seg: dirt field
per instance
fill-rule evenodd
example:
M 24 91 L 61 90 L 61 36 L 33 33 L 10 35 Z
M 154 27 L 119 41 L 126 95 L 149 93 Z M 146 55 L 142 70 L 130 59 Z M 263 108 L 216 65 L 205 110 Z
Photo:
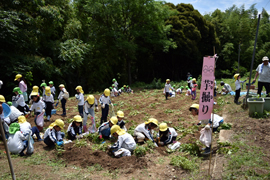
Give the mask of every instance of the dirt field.
M 105 152 L 97 148 L 95 143 L 91 142 L 89 139 L 85 140 L 86 144 L 80 148 L 75 146 L 75 142 L 64 145 L 64 151 L 59 151 L 47 148 L 43 142 L 34 142 L 35 151 L 33 155 L 24 157 L 12 155 L 12 161 L 17 179 L 128 179 L 270 179 L 270 170 L 268 164 L 270 161 L 270 133 L 269 128 L 270 123 L 269 118 L 260 119 L 256 119 L 248 117 L 248 110 L 243 110 L 240 106 L 233 104 L 233 96 L 218 96 L 214 98 L 217 103 L 214 107 L 217 114 L 224 117 L 224 122 L 233 124 L 231 131 L 230 145 L 224 146 L 218 145 L 219 134 L 214 134 L 213 147 L 214 152 L 212 157 L 211 166 L 210 177 L 208 176 L 209 157 L 204 157 L 199 154 L 196 156 L 186 152 L 181 152 L 178 150 L 174 152 L 169 152 L 163 147 L 155 148 L 152 153 L 148 152 L 142 157 L 137 157 L 133 154 L 131 157 L 113 158 Z M 197 117 L 193 117 L 188 110 L 190 105 L 199 102 L 199 92 L 197 92 L 197 98 L 193 101 L 188 97 L 183 94 L 177 96 L 166 101 L 162 94 L 162 90 L 138 90 L 133 94 L 124 94 L 119 97 L 112 98 L 112 101 L 115 105 L 115 111 L 120 110 L 124 111 L 126 124 L 127 128 L 133 128 L 137 125 L 144 122 L 150 117 L 158 119 L 159 123 L 166 122 L 171 127 L 175 127 L 180 138 L 178 140 L 182 146 L 185 144 L 194 144 L 203 147 L 198 141 L 199 139 L 201 126 L 194 125 L 198 122 Z M 73 97 L 67 103 L 67 117 L 63 118 L 59 115 L 62 113 L 60 107 L 57 108 L 57 114 L 52 116 L 51 122 L 45 122 L 45 127 L 48 127 L 50 123 L 59 118 L 65 121 L 65 130 L 74 116 L 78 114 L 77 103 Z M 9 168 L 4 149 L 3 142 L 0 140 L 0 166 L 1 170 L 0 179 L 11 179 Z M 194 159 L 194 164 L 198 168 L 192 168 L 192 170 L 185 170 L 181 167 L 174 166 L 170 163 L 172 158 L 179 155 L 185 157 L 191 160 Z M 100 110 L 96 115 L 96 122 L 99 124 L 101 113 Z M 31 117 L 27 120 L 34 126 L 34 118 Z M 99 100 L 100 93 L 94 96 Z

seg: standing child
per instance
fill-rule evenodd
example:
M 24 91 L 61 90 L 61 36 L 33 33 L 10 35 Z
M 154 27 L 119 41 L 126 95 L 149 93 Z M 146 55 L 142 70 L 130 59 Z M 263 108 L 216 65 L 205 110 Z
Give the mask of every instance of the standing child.
M 46 95 L 45 94 L 45 88 L 47 87 L 46 83 L 42 83 L 40 86 L 42 89 L 42 96 Z
M 79 115 L 75 115 L 77 116 L 74 116 L 72 123 L 69 124 L 71 125 L 69 125 L 67 130 L 68 134 L 68 139 L 72 140 L 76 140 L 75 139 L 80 137 L 78 136 L 82 134 L 82 117 Z
M 234 104 L 235 102 L 238 106 L 239 105 L 242 103 L 238 102 L 240 96 L 241 88 L 241 83 L 247 82 L 245 81 L 247 80 L 243 81 L 240 81 L 241 76 L 239 75 L 241 74 L 236 74 L 234 75 L 235 81 L 235 95 Z
M 121 129 L 125 130 L 126 132 L 127 130 L 126 126 L 125 128 L 125 123 L 123 119 L 124 119 L 124 112 L 122 111 L 118 111 L 117 114 L 117 118 L 118 120 L 117 125 L 119 125 Z
M 102 115 L 100 123 L 101 125 L 103 122 L 107 122 L 107 118 L 109 110 L 109 105 L 111 104 L 113 107 L 113 103 L 112 105 L 109 95 L 110 97 L 110 91 L 109 89 L 105 89 L 104 92 L 104 94 L 102 94 L 99 100 L 100 103 L 102 108 Z
M 44 136 L 44 142 L 47 146 L 52 147 L 56 146 L 54 145 L 57 144 L 59 146 L 63 145 L 63 139 L 65 135 L 65 133 L 60 131 L 63 130 L 64 126 L 64 122 L 60 119 L 56 119 L 54 123 L 51 123 L 51 124 L 47 130 L 45 131 Z
M 82 88 L 82 86 L 77 86 L 75 90 L 76 90 L 78 94 L 75 95 L 76 98 L 78 102 L 78 109 L 79 113 L 83 119 L 83 112 L 84 98 L 84 92 Z
M 86 99 L 86 101 L 84 103 L 84 111 L 83 128 L 84 132 L 87 132 L 87 120 L 88 116 L 91 118 L 92 122 L 92 127 L 89 128 L 89 130 L 91 133 L 95 133 L 97 130 L 96 131 L 95 115 L 95 111 L 98 112 L 98 104 L 96 99 L 93 95 L 89 95 Z
M 19 87 L 23 94 L 24 100 L 26 102 L 28 101 L 27 88 L 27 84 L 25 79 L 21 74 L 17 74 L 14 81 L 18 81 L 19 83 Z
M 195 100 L 196 96 L 196 89 L 198 85 L 196 84 L 196 80 L 194 77 L 192 80 L 192 90 L 191 94 L 192 96 L 192 100 Z
M 29 96 L 29 100 L 30 98 L 29 104 L 32 104 L 31 95 L 33 93 L 38 93 L 39 96 L 39 92 L 37 91 L 39 91 L 39 87 L 37 86 L 33 86 L 33 89 L 30 95 Z
M 110 137 L 110 130 L 112 126 L 117 124 L 118 120 L 117 117 L 113 116 L 114 117 L 111 117 L 109 122 L 105 122 L 102 124 L 101 125 L 98 130 L 99 137 L 100 139 L 104 138 L 105 139 L 109 139 Z
M 116 90 L 118 90 L 118 83 L 115 78 L 112 80 L 112 81 L 115 86 Z
M 43 101 L 45 102 L 46 106 L 45 110 L 48 122 L 49 121 L 50 121 L 51 116 L 51 112 L 53 108 L 54 100 L 52 93 L 51 95 L 51 91 L 50 87 L 47 86 L 45 89 L 45 95 L 43 97 Z
M 164 91 L 166 99 L 167 101 L 168 99 L 170 89 L 174 90 L 174 89 L 170 84 L 170 79 L 167 79 L 165 85 Z
M 18 110 L 25 114 L 27 114 L 28 111 L 29 113 L 29 108 L 27 104 L 25 103 L 24 96 L 21 94 L 23 94 L 19 87 L 17 87 L 13 89 L 13 91 L 16 95 L 15 99 L 14 100 L 18 106 L 17 105 Z
M 59 85 L 60 92 L 58 98 L 58 100 L 56 106 L 58 105 L 60 99 L 63 111 L 63 114 L 60 116 L 65 117 L 66 117 L 66 107 L 65 109 L 66 102 L 69 97 L 69 94 L 65 88 L 66 87 L 62 84 Z
M 38 115 L 43 112 L 45 112 L 45 104 L 40 98 L 37 93 L 33 93 L 31 94 L 31 98 L 33 102 L 33 103 L 30 109 L 30 112 L 34 110 L 35 114 L 35 118 L 34 121 L 36 125 L 40 131 L 44 129 L 42 128 L 44 127 L 38 126 L 37 121 Z
M 52 96 L 53 94 L 53 98 L 55 98 L 56 89 L 55 89 L 53 81 L 50 81 L 49 84 L 51 91 Z
M 188 86 L 188 88 L 191 89 L 192 87 L 192 77 L 189 77 L 188 82 L 187 80 Z

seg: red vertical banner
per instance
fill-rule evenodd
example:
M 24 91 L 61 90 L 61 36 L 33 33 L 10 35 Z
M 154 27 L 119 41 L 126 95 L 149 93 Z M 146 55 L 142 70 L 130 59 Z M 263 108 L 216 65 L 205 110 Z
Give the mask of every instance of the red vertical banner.
M 215 76 L 214 75 L 215 62 L 215 58 L 211 57 L 204 57 L 203 62 L 202 73 L 202 77 L 200 90 L 199 117 L 198 115 L 199 120 L 201 120 L 210 119 L 213 107 L 214 97 L 213 91 L 214 87 Z

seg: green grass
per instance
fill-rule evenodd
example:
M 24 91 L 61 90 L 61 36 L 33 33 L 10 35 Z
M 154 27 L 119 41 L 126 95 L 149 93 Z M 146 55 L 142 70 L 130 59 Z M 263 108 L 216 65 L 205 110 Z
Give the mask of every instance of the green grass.
M 173 156 L 171 159 L 170 164 L 177 167 L 181 167 L 182 169 L 187 170 L 193 171 L 199 168 L 199 162 L 200 162 L 199 158 L 195 157 L 194 157 L 190 159 L 187 158 L 179 155 L 177 156 Z

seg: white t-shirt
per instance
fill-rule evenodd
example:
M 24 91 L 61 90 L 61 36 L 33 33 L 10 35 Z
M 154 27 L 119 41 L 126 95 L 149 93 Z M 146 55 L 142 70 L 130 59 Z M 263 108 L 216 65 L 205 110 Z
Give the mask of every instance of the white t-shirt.
M 257 69 L 255 70 L 259 73 L 259 77 L 258 81 L 261 82 L 263 82 L 270 83 L 270 67 L 269 62 L 267 66 L 264 65 L 261 74 L 260 71 L 262 64 L 258 65 Z
M 30 111 L 36 110 L 34 111 L 37 112 L 41 113 L 42 111 L 45 107 L 45 103 L 41 100 L 37 101 L 39 102 L 33 102 L 33 104 L 30 109 Z

